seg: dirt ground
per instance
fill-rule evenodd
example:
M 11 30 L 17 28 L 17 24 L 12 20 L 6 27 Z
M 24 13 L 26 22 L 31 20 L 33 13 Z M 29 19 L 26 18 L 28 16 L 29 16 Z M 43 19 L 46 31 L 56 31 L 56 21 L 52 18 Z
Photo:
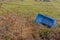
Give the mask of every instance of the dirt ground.
M 7 14 L 7 15 L 0 15 L 0 40 L 48 40 L 48 39 L 42 39 L 39 37 L 38 32 L 42 28 L 45 29 L 43 28 L 44 26 L 43 25 L 37 25 L 34 21 L 35 19 L 32 18 L 31 16 L 28 15 L 20 15 L 19 17 L 17 14 Z M 54 40 L 60 40 L 60 31 L 57 30 L 58 32 L 53 32 L 54 34 L 50 34 L 54 36 L 51 36 L 51 38 L 49 40 L 53 40 L 54 39 Z M 57 29 L 57 28 L 56 28 Z M 59 32 L 59 33 L 58 32 Z

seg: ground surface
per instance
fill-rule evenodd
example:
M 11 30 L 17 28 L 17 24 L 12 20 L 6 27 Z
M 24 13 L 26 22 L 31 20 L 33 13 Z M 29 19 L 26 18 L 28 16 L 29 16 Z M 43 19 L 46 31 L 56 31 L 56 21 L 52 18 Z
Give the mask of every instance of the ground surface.
M 0 40 L 60 40 L 60 4 L 59 6 L 60 2 L 41 2 L 27 1 L 17 2 L 19 1 L 15 2 L 1 2 L 0 5 Z M 46 26 L 36 24 L 34 21 L 36 17 L 36 16 L 39 12 L 45 14 L 45 15 L 50 16 L 54 18 L 56 18 L 57 22 L 57 23 L 54 28 L 50 30 L 49 28 L 46 28 Z M 40 34 L 39 35 L 39 33 L 40 33 Z

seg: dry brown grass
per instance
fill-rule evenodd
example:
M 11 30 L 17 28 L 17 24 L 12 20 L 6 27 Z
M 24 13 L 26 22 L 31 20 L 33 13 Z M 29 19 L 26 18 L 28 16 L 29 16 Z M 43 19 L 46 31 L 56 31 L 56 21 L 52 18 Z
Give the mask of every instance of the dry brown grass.
M 35 24 L 33 17 L 32 17 L 28 15 L 22 15 L 18 16 L 17 14 L 8 14 L 0 16 L 0 40 L 42 40 L 41 38 L 40 36 L 39 38 L 39 32 L 38 34 L 39 30 L 46 30 L 44 26 L 43 25 L 39 25 Z M 50 35 L 54 35 L 53 36 L 49 36 L 51 40 L 55 39 L 55 40 L 59 39 L 57 40 L 60 40 L 60 35 L 59 37 L 60 33 L 60 29 L 57 27 L 58 28 L 54 28 L 53 31 L 52 29 L 50 33 L 53 33 Z M 46 39 L 42 39 L 44 40 L 48 40 Z M 48 33 L 47 35 L 49 35 Z
M 17 40 L 17 39 L 20 40 L 20 38 L 23 38 L 24 39 L 24 38 L 32 38 L 32 35 L 31 34 L 33 33 L 33 30 L 34 28 L 33 28 L 35 26 L 33 25 L 33 21 L 31 20 L 31 17 L 28 16 L 28 15 L 26 16 L 23 15 L 23 16 L 21 16 L 19 17 L 16 15 L 15 14 L 13 15 L 13 14 L 7 14 L 7 15 L 4 15 L 0 17 L 1 20 L 0 21 L 1 23 L 0 23 L 1 25 L 0 25 L 1 27 L 0 28 L 3 33 L 3 36 L 6 35 L 12 38 L 14 38 L 14 40 Z M 2 26 L 4 26 L 2 27 Z M 2 28 L 4 28 L 2 29 Z M 3 31 L 2 30 L 3 30 Z M 2 34 L 2 33 L 1 34 Z M 12 40 L 13 40 L 13 39 Z

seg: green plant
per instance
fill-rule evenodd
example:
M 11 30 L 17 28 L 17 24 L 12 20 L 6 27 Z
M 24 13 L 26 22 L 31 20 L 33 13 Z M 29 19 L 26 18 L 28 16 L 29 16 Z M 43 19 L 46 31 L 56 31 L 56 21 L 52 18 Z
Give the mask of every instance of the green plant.
M 7 40 L 11 40 L 11 37 L 5 34 L 4 35 L 4 39 Z
M 39 32 L 39 36 L 42 38 L 48 38 L 50 35 L 50 29 L 46 28 L 45 29 L 41 29 Z

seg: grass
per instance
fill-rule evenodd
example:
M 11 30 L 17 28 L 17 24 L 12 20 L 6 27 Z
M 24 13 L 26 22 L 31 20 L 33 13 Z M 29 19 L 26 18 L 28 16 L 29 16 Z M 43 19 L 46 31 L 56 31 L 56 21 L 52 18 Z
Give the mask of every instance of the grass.
M 26 15 L 29 15 L 27 16 L 27 21 L 29 22 L 26 24 L 27 26 L 26 26 L 27 28 L 26 29 L 32 31 L 30 30 L 31 28 L 30 27 L 35 27 L 36 26 L 36 24 L 32 23 L 32 21 L 31 20 L 35 19 L 36 15 L 39 13 L 45 14 L 46 16 L 50 16 L 57 19 L 57 23 L 60 23 L 59 17 L 60 17 L 60 5 L 59 5 L 60 3 L 59 2 L 35 2 L 31 0 L 31 1 L 28 1 L 26 0 L 26 1 L 22 1 L 22 2 L 21 1 L 16 1 L 16 2 L 6 2 L 6 3 L 2 3 L 1 7 L 0 7 L 0 15 L 3 15 L 3 16 L 8 15 L 8 19 L 10 17 L 10 18 L 13 18 L 13 20 L 15 20 L 15 21 L 13 21 L 15 23 L 16 20 L 15 19 L 13 15 L 16 14 L 18 17 L 17 17 L 17 23 L 21 22 L 19 20 L 21 20 L 24 21 L 25 19 L 24 19 Z M 17 24 L 15 24 L 15 27 L 14 26 L 13 27 L 11 27 L 12 28 L 12 30 L 10 29 L 12 32 L 16 30 L 20 31 L 19 27 L 20 28 L 20 26 L 17 26 Z M 44 31 L 44 32 L 42 32 L 43 33 L 43 35 L 40 33 L 42 36 L 46 37 L 47 34 L 49 33 L 46 34 L 46 36 L 44 32 L 46 32 L 46 31 L 49 32 L 49 31 L 45 30 L 45 31 L 44 30 L 42 30 L 39 32 Z M 52 30 L 55 30 L 56 33 L 56 30 L 59 30 L 58 27 Z M 22 17 L 23 18 L 23 20 L 22 19 L 19 19 L 19 17 Z M 12 14 L 12 16 L 11 15 L 9 16 L 9 14 Z M 24 26 L 21 24 L 22 27 Z M 32 17 L 30 18 L 30 16 Z M 25 25 L 24 22 L 23 23 Z M 30 28 L 28 29 L 28 27 Z M 25 35 L 24 32 L 23 33 Z M 6 40 L 8 40 L 8 38 Z M 28 30 L 27 33 L 28 33 Z M 39 27 L 41 27 L 39 26 Z M 16 28 L 14 29 L 14 28 Z M 23 17 L 22 16 L 23 16 Z M 31 18 L 32 18 L 32 19 Z M 9 20 L 10 20 L 10 19 Z M 28 20 L 29 20 L 29 21 Z M 59 20 L 59 21 L 58 20 Z M 30 21 L 31 21 L 31 22 Z M 10 22 L 9 22 L 10 23 Z M 18 24 L 19 25 L 19 24 Z M 10 27 L 9 27 L 10 28 Z M 18 28 L 17 28 L 18 27 Z M 25 30 L 25 29 L 24 29 Z M 26 34 L 27 35 L 27 34 Z
M 45 14 L 49 16 L 51 16 L 55 18 L 57 18 L 59 13 L 60 13 L 60 6 L 58 2 L 46 2 L 48 3 L 44 2 L 39 3 L 41 2 L 37 2 L 33 3 L 33 1 L 30 5 L 30 3 L 22 2 L 21 3 L 17 2 L 9 2 L 7 3 L 3 3 L 2 6 L 4 8 L 1 9 L 2 13 L 7 11 L 7 10 L 12 12 L 20 14 L 20 13 L 25 14 L 31 14 L 32 16 L 35 15 L 35 17 L 38 12 Z M 56 16 L 53 16 L 54 15 Z
M 31 1 L 31 4 L 29 1 L 17 2 L 19 1 L 15 2 L 10 2 L 4 3 L 2 4 L 2 8 L 0 10 L 0 14 L 4 14 L 3 15 L 7 13 L 8 12 L 12 13 L 16 13 L 17 15 L 24 14 L 22 15 L 26 14 L 32 16 L 34 19 L 38 13 L 41 13 L 46 15 L 57 19 L 58 20 L 58 19 L 60 16 L 60 7 L 59 2 L 37 2 Z M 54 16 L 53 17 L 53 15 L 54 15 Z M 58 21 L 57 21 L 57 22 L 58 22 Z

